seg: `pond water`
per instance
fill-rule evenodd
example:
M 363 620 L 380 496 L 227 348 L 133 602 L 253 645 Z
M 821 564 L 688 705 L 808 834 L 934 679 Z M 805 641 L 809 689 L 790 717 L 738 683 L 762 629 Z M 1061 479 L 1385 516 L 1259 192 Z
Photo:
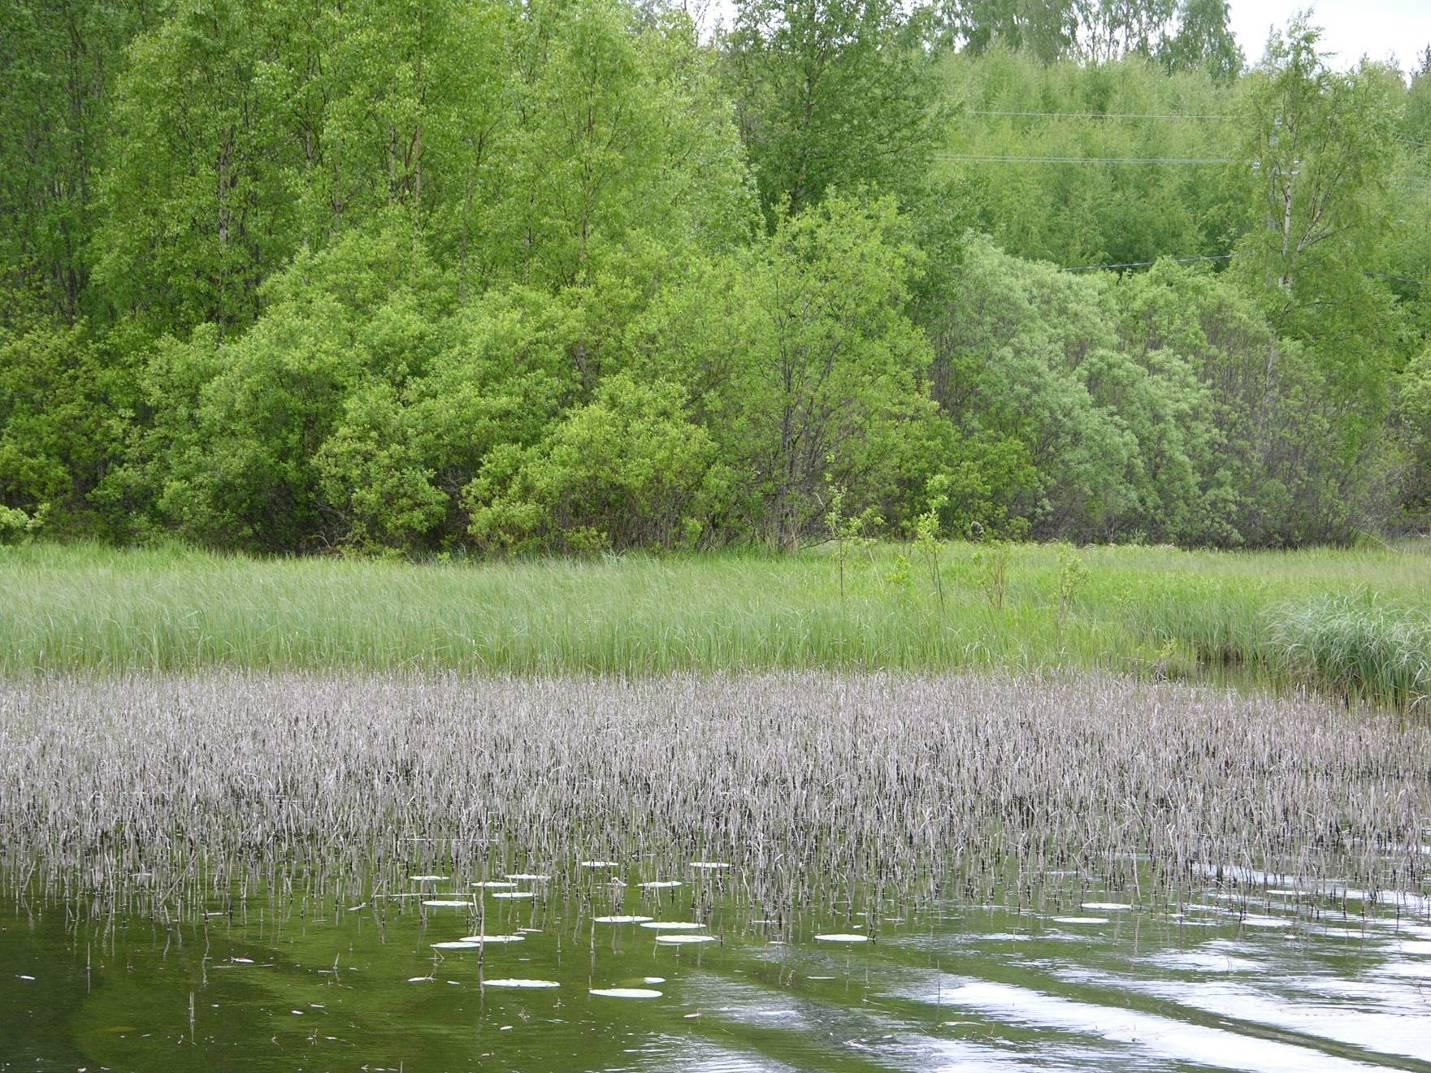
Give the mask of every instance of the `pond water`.
M 72 906 L 8 904 L 0 913 L 0 1070 L 49 1071 L 512 1071 L 1230 1070 L 1311 1073 L 1390 1068 L 1431 1071 L 1431 925 L 1424 897 L 1367 908 L 1353 893 L 1211 887 L 1180 905 L 1141 903 L 1136 892 L 1079 885 L 1030 909 L 938 903 L 766 923 L 731 899 L 697 897 L 703 874 L 695 869 L 682 886 L 619 890 L 609 912 L 535 879 L 475 890 L 439 880 L 414 881 L 404 895 L 348 905 L 308 898 L 278 908 L 251 900 L 243 907 L 181 924 L 143 917 L 96 919 Z M 701 924 L 700 928 L 643 928 L 643 921 L 597 922 L 601 915 Z M 514 940 L 438 950 L 478 932 Z M 494 898 L 504 889 L 532 890 L 532 898 Z

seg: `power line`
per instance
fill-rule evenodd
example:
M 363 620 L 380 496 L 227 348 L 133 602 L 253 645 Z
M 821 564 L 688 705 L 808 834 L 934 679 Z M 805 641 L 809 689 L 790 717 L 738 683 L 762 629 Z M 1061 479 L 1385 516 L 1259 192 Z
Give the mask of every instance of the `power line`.
M 1161 257 L 1157 259 L 1144 261 L 1086 265 L 1064 267 L 1062 271 L 1075 272 L 1150 267 L 1164 260 L 1182 264 L 1222 261 L 1231 259 L 1233 255 L 1229 253 L 1220 255 L 1172 257 Z
M 1144 165 L 1153 166 L 1194 166 L 1246 164 L 1246 162 L 1228 158 L 1133 157 L 1016 156 L 1011 155 L 943 154 L 935 154 L 937 159 L 955 162 L 974 163 L 1080 164 Z
M 1113 270 L 1151 267 L 1162 261 L 1169 261 L 1180 264 L 1216 262 L 1230 260 L 1235 254 L 1227 253 L 1219 255 L 1210 255 L 1171 257 L 1160 257 L 1154 260 L 1069 266 L 1061 266 L 1061 271 L 1072 272 L 1080 272 L 1102 270 Z M 1371 278 L 1398 282 L 1417 287 L 1425 286 L 1426 281 L 1398 275 L 1367 271 L 1362 274 Z
M 1230 121 L 1238 117 L 1229 114 L 1191 113 L 1113 113 L 1091 112 L 1063 112 L 965 109 L 958 115 L 1001 117 L 1014 117 L 1068 119 L 1162 120 Z

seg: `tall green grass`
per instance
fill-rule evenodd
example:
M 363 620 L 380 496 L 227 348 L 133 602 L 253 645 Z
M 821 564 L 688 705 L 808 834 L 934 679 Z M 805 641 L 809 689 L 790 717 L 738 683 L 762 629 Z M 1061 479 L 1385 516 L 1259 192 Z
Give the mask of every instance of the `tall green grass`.
M 905 561 L 897 545 L 862 550 L 850 560 L 842 598 L 833 554 L 821 549 L 784 557 L 739 553 L 692 557 L 413 564 L 332 559 L 260 560 L 179 549 L 115 550 L 89 546 L 0 548 L 0 675 L 52 672 L 193 671 L 216 666 L 268 670 L 434 669 L 517 674 L 577 672 L 641 675 L 683 670 L 721 671 L 815 668 L 941 670 L 989 667 L 1013 669 L 1094 668 L 1151 676 L 1214 675 L 1333 686 L 1406 707 L 1424 706 L 1431 616 L 1431 555 L 1408 549 L 1266 553 L 1187 552 L 1168 548 L 1088 548 L 1075 552 L 1085 569 L 1070 598 L 1059 596 L 1070 550 L 1038 545 L 1012 548 L 1003 607 L 989 600 L 978 547 L 956 544 L 941 548 L 942 609 L 925 564 Z

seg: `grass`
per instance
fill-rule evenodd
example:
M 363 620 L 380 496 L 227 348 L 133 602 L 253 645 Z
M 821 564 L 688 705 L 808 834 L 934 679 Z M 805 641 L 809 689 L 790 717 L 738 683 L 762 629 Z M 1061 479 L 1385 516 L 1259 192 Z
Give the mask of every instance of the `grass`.
M 861 549 L 847 561 L 844 596 L 831 548 L 781 558 L 751 553 L 689 557 L 414 564 L 331 559 L 261 560 L 180 549 L 121 550 L 41 544 L 0 550 L 0 676 L 81 671 L 107 675 L 138 671 L 191 673 L 213 668 L 306 672 L 440 670 L 493 674 L 650 674 L 815 669 L 941 671 L 968 669 L 1096 669 L 1148 677 L 1217 677 L 1282 685 L 1315 684 L 1413 711 L 1426 708 L 1431 620 L 1431 554 L 1419 547 L 1236 553 L 1133 547 L 1081 548 L 1071 573 L 1070 549 L 1029 545 L 1009 550 L 1005 592 L 995 592 L 990 555 L 971 545 L 945 545 L 939 550 L 942 602 L 926 563 L 897 545 Z

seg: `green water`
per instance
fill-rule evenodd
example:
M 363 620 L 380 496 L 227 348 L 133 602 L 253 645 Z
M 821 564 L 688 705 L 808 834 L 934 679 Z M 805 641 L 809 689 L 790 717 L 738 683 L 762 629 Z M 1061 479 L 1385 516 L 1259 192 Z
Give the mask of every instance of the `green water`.
M 498 901 L 487 892 L 468 909 L 420 908 L 421 897 L 381 899 L 357 906 L 299 901 L 280 911 L 260 904 L 180 925 L 140 918 L 99 920 L 65 905 L 0 909 L 0 1070 L 235 1071 L 573 1071 L 1166 1070 L 1343 1071 L 1388 1068 L 1431 1071 L 1431 926 L 1424 898 L 1362 916 L 1356 901 L 1264 892 L 1251 899 L 1212 889 L 1182 907 L 1141 903 L 1133 892 L 1078 893 L 1035 910 L 931 905 L 770 924 L 734 903 L 697 898 L 698 877 L 660 894 L 627 890 L 620 909 L 660 920 L 690 920 L 695 901 L 712 906 L 701 922 L 717 942 L 674 948 L 635 924 L 595 924 L 589 904 L 537 885 L 532 901 Z M 485 934 L 522 934 L 523 941 L 439 954 L 430 945 L 471 934 L 480 900 Z M 843 946 L 814 937 L 821 932 L 875 932 L 873 942 Z M 412 886 L 432 897 L 473 897 L 442 882 Z M 542 990 L 506 990 L 493 982 L 515 978 L 555 983 Z M 592 995 L 608 987 L 660 992 L 646 999 Z

